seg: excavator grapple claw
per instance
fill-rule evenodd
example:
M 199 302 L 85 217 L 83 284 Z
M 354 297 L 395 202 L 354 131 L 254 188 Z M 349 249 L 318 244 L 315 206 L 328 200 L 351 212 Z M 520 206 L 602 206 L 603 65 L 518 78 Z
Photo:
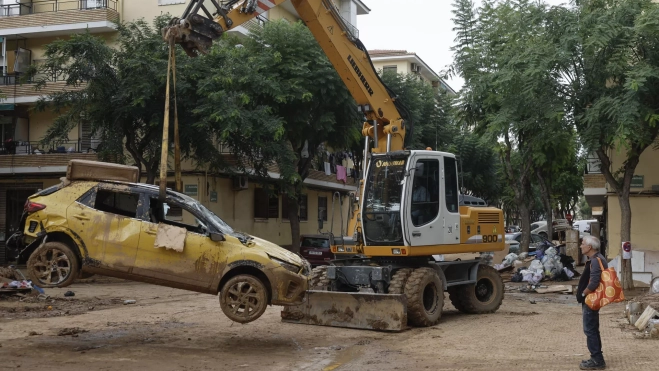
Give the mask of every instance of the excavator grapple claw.
M 200 54 L 206 54 L 211 46 L 213 40 L 221 37 L 224 31 L 221 25 L 197 14 L 194 14 L 185 19 L 173 18 L 169 25 L 162 30 L 162 35 L 164 40 L 169 42 L 173 40 L 174 43 L 180 45 L 190 57 L 195 57 Z

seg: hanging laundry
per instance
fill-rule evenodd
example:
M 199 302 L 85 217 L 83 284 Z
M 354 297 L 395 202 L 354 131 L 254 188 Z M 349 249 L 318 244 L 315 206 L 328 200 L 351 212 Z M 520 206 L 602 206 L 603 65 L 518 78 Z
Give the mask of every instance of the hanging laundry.
M 325 174 L 327 175 L 331 175 L 331 166 L 329 162 L 325 162 L 324 165 Z
M 342 166 L 338 165 L 337 166 L 337 180 L 343 180 L 344 184 L 347 180 L 346 171 L 346 168 Z

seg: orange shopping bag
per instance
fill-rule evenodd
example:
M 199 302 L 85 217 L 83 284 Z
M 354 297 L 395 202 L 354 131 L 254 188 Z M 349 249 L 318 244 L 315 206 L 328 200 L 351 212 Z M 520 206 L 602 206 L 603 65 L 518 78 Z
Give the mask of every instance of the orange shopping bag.
M 596 290 L 586 296 L 585 302 L 588 307 L 593 310 L 598 310 L 608 304 L 625 300 L 623 290 L 614 268 L 612 267 L 604 269 L 600 259 L 597 258 L 598 261 L 602 270 L 601 277 L 601 282 Z

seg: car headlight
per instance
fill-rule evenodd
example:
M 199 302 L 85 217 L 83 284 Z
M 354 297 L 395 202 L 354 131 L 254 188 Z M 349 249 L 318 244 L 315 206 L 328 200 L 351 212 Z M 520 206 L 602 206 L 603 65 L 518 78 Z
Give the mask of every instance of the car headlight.
M 296 274 L 300 271 L 300 267 L 291 263 L 272 257 L 270 257 L 270 259 L 282 266 L 284 268 L 291 272 Z

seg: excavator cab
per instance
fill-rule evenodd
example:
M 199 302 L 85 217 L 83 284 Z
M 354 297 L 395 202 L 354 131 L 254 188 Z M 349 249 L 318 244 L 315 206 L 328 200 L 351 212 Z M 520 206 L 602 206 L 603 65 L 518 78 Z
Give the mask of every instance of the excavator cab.
M 383 154 L 373 154 L 365 181 L 365 189 L 362 209 L 363 241 L 364 246 L 431 246 L 460 243 L 460 220 L 456 163 L 454 155 L 448 153 L 433 151 L 399 151 Z M 404 255 L 403 250 L 391 248 L 391 255 Z

